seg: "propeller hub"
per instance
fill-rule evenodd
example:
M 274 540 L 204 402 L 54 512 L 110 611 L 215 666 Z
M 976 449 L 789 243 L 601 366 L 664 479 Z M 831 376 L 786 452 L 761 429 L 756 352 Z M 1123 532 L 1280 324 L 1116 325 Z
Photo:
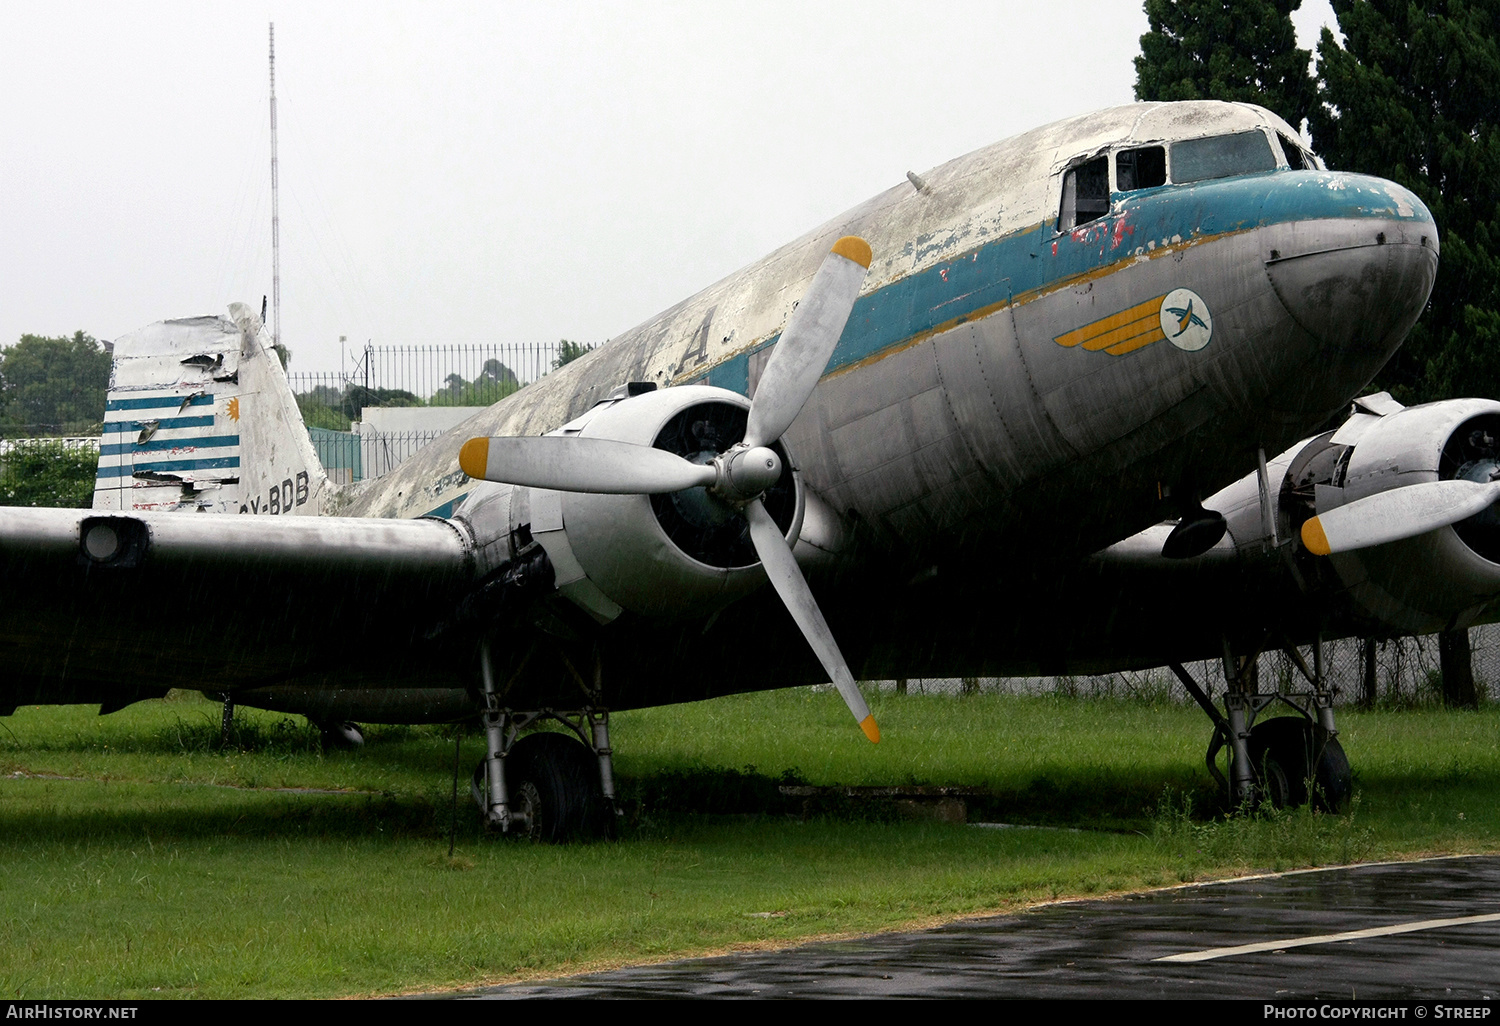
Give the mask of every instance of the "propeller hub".
M 774 485 L 781 477 L 783 466 L 780 457 L 770 448 L 763 446 L 747 446 L 742 444 L 733 447 L 716 460 L 720 471 L 719 480 L 714 491 L 731 502 L 743 502 L 759 495 Z

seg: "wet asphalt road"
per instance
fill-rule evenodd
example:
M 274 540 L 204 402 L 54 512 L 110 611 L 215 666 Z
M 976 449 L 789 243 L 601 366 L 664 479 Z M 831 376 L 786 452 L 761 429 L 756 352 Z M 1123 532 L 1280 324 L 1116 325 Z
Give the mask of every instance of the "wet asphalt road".
M 489 998 L 592 997 L 706 997 L 1153 998 L 1497 1000 L 1500 988 L 1500 857 L 1485 856 L 1318 871 L 1161 891 L 1122 898 L 1052 905 L 1013 915 L 961 921 L 933 930 L 806 945 L 782 951 L 690 960 L 488 990 L 471 996 Z M 1397 935 L 1334 940 L 1187 962 L 1161 962 L 1158 958 L 1222 947 L 1299 939 L 1396 926 L 1420 927 Z M 1432 927 L 1426 921 L 1487 916 L 1491 921 Z

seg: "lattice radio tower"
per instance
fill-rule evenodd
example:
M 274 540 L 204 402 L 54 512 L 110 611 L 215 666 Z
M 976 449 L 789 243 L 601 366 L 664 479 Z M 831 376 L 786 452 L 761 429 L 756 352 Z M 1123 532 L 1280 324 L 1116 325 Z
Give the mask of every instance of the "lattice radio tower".
M 280 330 L 281 324 L 280 311 L 281 307 L 279 253 L 279 187 L 277 141 L 277 115 L 275 83 L 274 23 L 270 23 L 270 149 L 273 277 L 272 298 L 274 326 L 272 333 L 274 345 L 279 348 L 281 341 Z

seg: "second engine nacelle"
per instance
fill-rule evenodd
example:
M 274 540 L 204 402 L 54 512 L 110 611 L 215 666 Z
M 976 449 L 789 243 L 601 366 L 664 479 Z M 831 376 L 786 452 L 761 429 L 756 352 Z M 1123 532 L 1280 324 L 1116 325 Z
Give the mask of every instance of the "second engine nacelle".
M 747 521 L 735 506 L 701 486 L 657 495 L 567 492 L 538 488 L 482 484 L 455 517 L 468 523 L 482 549 L 484 537 L 495 536 L 491 566 L 511 557 L 533 539 L 543 547 L 554 571 L 556 588 L 599 620 L 608 623 L 624 610 L 652 616 L 700 616 L 747 593 L 766 580 L 749 537 Z M 750 401 L 737 393 L 709 386 L 686 386 L 621 395 L 600 403 L 556 432 L 665 449 L 692 462 L 707 464 L 744 436 Z M 808 500 L 796 468 L 782 442 L 770 446 L 782 463 L 781 475 L 760 498 L 791 547 L 799 541 Z M 836 523 L 820 528 L 820 535 L 838 534 Z M 814 503 L 824 520 L 831 519 L 820 503 Z
M 1456 478 L 1486 483 L 1500 467 L 1500 402 L 1482 399 L 1458 399 L 1395 410 L 1382 416 L 1358 412 L 1336 431 L 1308 440 L 1290 463 L 1279 496 L 1280 531 L 1295 538 L 1305 520 L 1337 507 L 1389 489 Z M 1399 541 L 1326 557 L 1326 562 L 1353 603 L 1365 613 L 1396 630 L 1420 633 L 1465 626 L 1487 616 L 1500 595 L 1500 517 L 1493 508 L 1465 521 Z M 1304 557 L 1303 566 L 1319 575 L 1323 557 Z

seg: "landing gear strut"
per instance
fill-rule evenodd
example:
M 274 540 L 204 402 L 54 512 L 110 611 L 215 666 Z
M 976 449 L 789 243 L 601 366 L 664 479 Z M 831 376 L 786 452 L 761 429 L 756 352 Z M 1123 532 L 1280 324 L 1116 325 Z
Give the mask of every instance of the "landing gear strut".
M 481 664 L 486 708 L 483 715 L 488 753 L 474 769 L 470 790 L 488 825 L 503 832 L 551 843 L 572 839 L 612 835 L 616 823 L 615 794 L 607 710 L 590 706 L 577 710 L 514 710 L 502 706 L 493 675 L 488 641 L 481 645 Z M 561 732 L 540 732 L 517 738 L 523 728 L 546 718 L 562 723 L 576 738 Z
M 1257 666 L 1260 651 L 1237 658 L 1226 645 L 1224 663 L 1227 686 L 1222 715 L 1204 690 L 1179 663 L 1170 667 L 1214 723 L 1214 731 L 1205 758 L 1209 771 L 1228 793 L 1230 804 L 1236 807 L 1267 801 L 1279 809 L 1309 803 L 1321 811 L 1339 812 L 1347 805 L 1352 789 L 1351 771 L 1334 726 L 1332 695 L 1322 675 L 1321 643 L 1314 645 L 1314 666 L 1310 669 L 1295 646 L 1287 645 L 1282 649 L 1312 687 L 1306 692 L 1261 691 Z M 1291 710 L 1292 715 L 1260 720 L 1261 713 L 1279 702 Z M 1225 746 L 1229 748 L 1229 780 L 1218 770 L 1217 755 Z

